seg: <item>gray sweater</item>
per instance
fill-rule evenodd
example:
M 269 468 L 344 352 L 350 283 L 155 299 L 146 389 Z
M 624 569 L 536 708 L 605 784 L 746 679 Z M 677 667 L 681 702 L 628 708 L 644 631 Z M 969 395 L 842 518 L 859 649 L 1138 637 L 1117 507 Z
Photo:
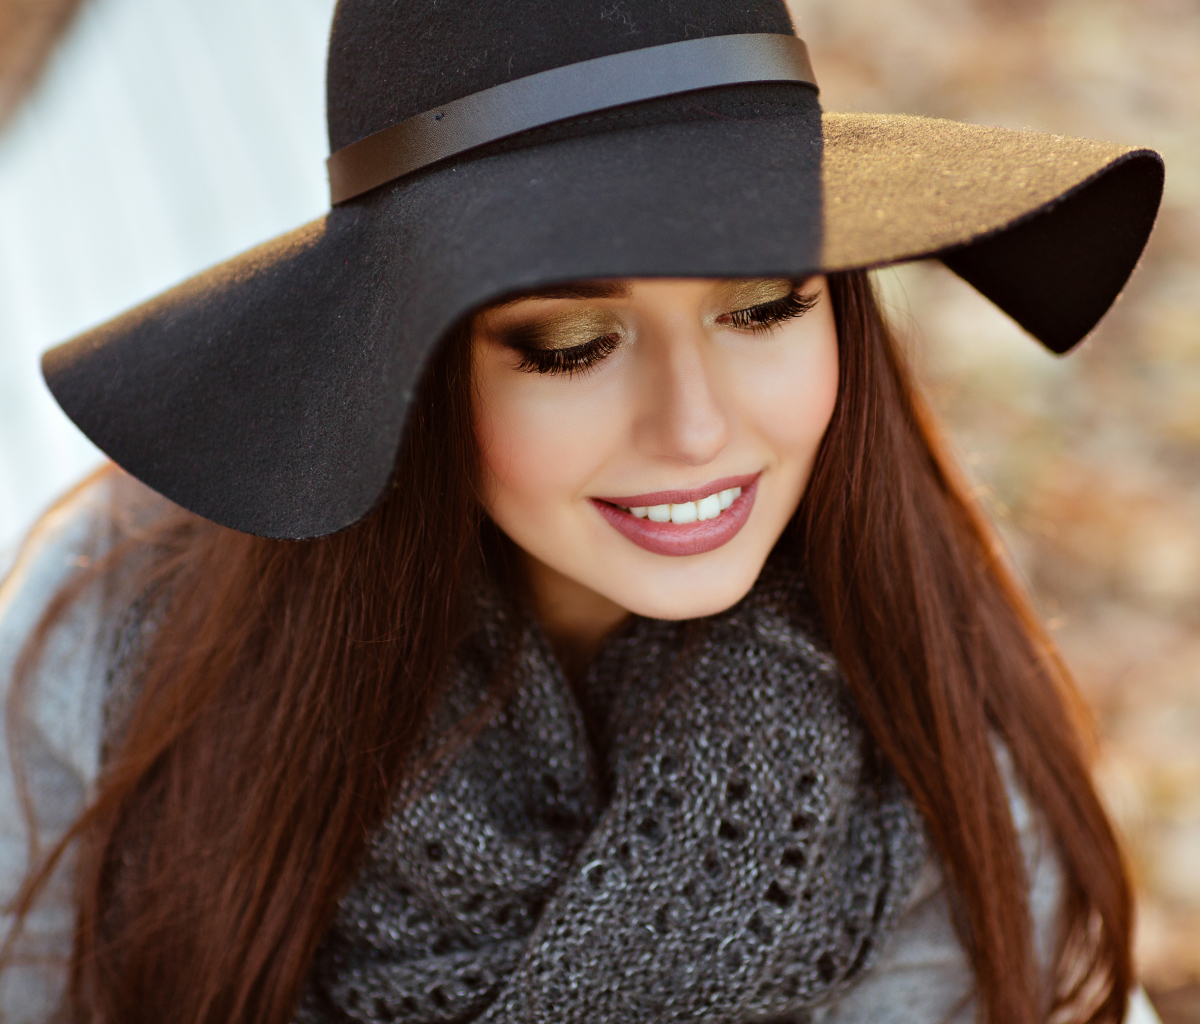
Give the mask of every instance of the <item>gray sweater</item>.
M 21 724 L 31 738 L 26 750 L 27 781 L 38 815 L 38 841 L 45 849 L 84 807 L 99 768 L 105 681 L 112 669 L 113 610 L 100 590 L 83 596 L 52 635 Z M 873 968 L 836 1002 L 819 1010 L 821 1024 L 968 1024 L 975 1016 L 973 976 L 952 923 L 941 866 L 932 857 L 924 866 L 900 921 Z M 110 476 L 81 490 L 40 523 L 0 587 L 0 683 L 6 692 L 19 651 L 54 594 L 84 560 L 99 556 L 113 543 L 113 488 L 130 486 Z M 27 922 L 21 953 L 36 954 L 0 977 L 0 1018 L 8 1024 L 39 1024 L 59 1019 L 73 918 L 68 865 L 61 870 Z M 1061 889 L 1060 866 L 1039 818 L 1009 774 L 1010 801 L 1026 860 L 1039 957 L 1047 965 L 1053 949 Z M 17 890 L 27 865 L 30 839 L 16 793 L 5 732 L 0 736 L 0 898 L 6 903 Z M 1140 990 L 1132 995 L 1129 1024 L 1156 1024 L 1157 1018 Z

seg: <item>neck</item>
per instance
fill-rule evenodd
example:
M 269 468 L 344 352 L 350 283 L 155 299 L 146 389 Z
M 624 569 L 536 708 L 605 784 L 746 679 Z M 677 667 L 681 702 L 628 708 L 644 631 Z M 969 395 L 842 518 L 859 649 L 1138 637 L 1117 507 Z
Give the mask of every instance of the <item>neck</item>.
M 576 683 L 584 674 L 608 635 L 630 616 L 628 611 L 605 597 L 526 554 L 523 559 L 537 615 L 553 651 L 569 680 Z

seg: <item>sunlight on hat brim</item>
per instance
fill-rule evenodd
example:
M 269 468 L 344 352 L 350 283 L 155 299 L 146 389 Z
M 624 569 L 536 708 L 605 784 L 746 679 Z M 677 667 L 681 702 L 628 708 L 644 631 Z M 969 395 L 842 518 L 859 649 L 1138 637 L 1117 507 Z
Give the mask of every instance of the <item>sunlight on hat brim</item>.
M 1153 224 L 1162 193 L 1162 160 L 1150 150 L 1073 138 L 910 116 L 826 113 L 824 119 L 822 267 L 827 271 L 871 267 L 937 255 L 1052 350 L 1063 353 L 1081 340 L 1104 315 L 1134 269 Z

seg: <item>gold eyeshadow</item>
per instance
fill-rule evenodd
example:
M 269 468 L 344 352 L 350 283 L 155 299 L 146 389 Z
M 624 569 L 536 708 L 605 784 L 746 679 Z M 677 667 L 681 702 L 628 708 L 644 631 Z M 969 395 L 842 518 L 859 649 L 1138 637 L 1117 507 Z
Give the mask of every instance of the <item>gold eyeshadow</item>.
M 597 339 L 621 333 L 624 328 L 622 320 L 615 312 L 599 308 L 584 308 L 532 318 L 499 331 L 498 336 L 506 345 L 519 350 L 537 350 L 548 351 L 568 349 L 584 345 Z
M 598 306 L 583 306 L 566 310 L 517 318 L 515 323 L 505 325 L 501 316 L 501 323 L 492 327 L 493 336 L 503 344 L 518 351 L 553 352 L 579 348 L 597 340 L 625 334 L 625 324 L 617 310 Z M 796 282 L 786 278 L 754 278 L 750 279 L 728 279 L 717 284 L 710 300 L 711 312 L 707 318 L 710 322 L 731 313 L 777 302 L 789 297 L 795 290 Z
M 765 278 L 761 279 L 733 279 L 723 282 L 716 290 L 713 301 L 714 315 L 719 316 L 732 312 L 746 309 L 787 298 L 795 290 L 796 284 L 793 280 L 784 278 Z

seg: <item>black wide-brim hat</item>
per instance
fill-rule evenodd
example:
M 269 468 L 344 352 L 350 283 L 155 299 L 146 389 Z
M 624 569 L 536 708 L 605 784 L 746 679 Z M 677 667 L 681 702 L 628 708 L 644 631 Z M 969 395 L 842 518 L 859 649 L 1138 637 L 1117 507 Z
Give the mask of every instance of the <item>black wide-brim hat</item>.
M 469 311 L 503 295 L 568 280 L 626 277 L 802 276 L 937 256 L 1055 352 L 1065 352 L 1092 330 L 1124 286 L 1147 241 L 1162 195 L 1163 171 L 1159 156 L 1145 149 L 921 118 L 864 114 L 822 114 L 807 56 L 781 0 L 339 0 L 334 19 L 326 78 L 334 206 L 326 216 L 244 254 L 47 353 L 42 370 L 53 394 L 73 421 L 122 468 L 185 508 L 237 530 L 278 538 L 310 538 L 342 530 L 367 514 L 387 488 L 419 375 L 440 338 Z

